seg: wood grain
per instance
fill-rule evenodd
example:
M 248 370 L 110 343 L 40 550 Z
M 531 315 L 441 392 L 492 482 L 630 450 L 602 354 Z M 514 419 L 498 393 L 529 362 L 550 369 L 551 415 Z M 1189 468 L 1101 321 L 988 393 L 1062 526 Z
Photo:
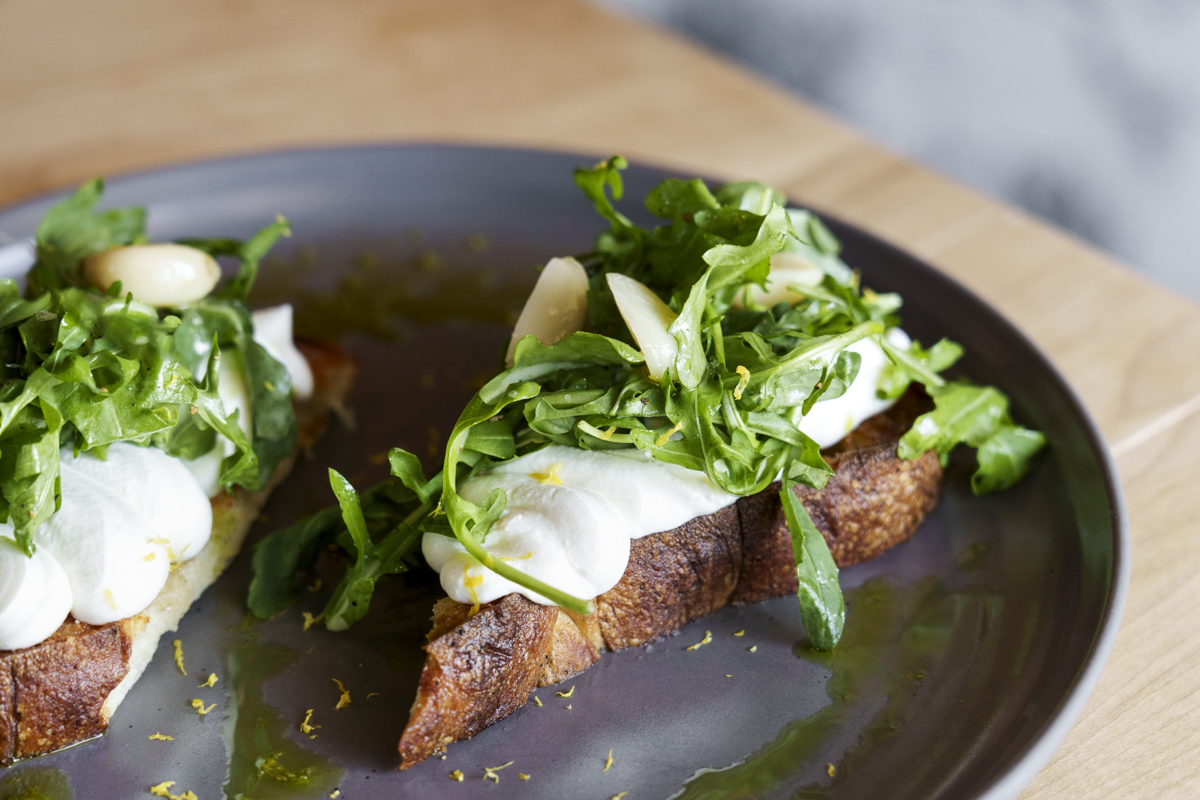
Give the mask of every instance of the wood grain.
M 356 0 L 334 4 L 309 0 L 197 0 L 187 3 L 0 0 L 0 203 L 7 203 L 94 176 L 255 150 L 368 141 L 480 142 L 628 155 L 634 159 L 731 178 L 754 177 L 779 184 L 795 199 L 828 210 L 923 256 L 995 304 L 1044 349 L 1081 395 L 1119 458 L 1135 535 L 1134 579 L 1125 626 L 1100 689 L 1060 753 L 1026 793 L 1026 798 L 1180 797 L 1200 795 L 1200 768 L 1191 754 L 1199 743 L 1200 671 L 1188 668 L 1200 654 L 1200 586 L 1192 568 L 1200 549 L 1193 482 L 1200 477 L 1200 366 L 1200 308 L 1146 281 L 1068 236 L 889 153 L 778 88 L 668 33 L 573 0 L 442 0 Z

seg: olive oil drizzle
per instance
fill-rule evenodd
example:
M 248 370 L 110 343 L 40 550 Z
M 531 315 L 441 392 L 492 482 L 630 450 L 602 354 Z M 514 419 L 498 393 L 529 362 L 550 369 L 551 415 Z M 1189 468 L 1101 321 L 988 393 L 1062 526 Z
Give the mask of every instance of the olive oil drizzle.
M 871 758 L 876 749 L 900 734 L 924 702 L 918 687 L 944 664 L 959 664 L 971 657 L 986 658 L 999 637 L 988 635 L 1003 607 L 1003 598 L 991 589 L 978 587 L 950 590 L 940 578 L 927 578 L 902 587 L 885 578 L 874 578 L 847 593 L 847 629 L 835 652 L 818 652 L 802 641 L 793 646 L 793 655 L 831 671 L 826 688 L 831 703 L 813 715 L 787 724 L 775 739 L 737 764 L 725 768 L 699 770 L 671 800 L 732 800 L 761 797 L 818 772 L 824 777 L 796 790 L 794 798 L 801 800 L 839 796 L 838 788 Z M 833 759 L 823 752 L 830 740 L 863 718 L 869 719 L 859 732 L 858 742 Z M 938 780 L 917 768 L 912 777 L 898 780 Z
M 26 766 L 13 768 L 6 771 L 0 771 L 0 800 L 74 800 L 75 796 L 68 776 L 61 769 L 45 766 Z
M 266 682 L 280 675 L 299 659 L 299 653 L 278 643 L 262 643 L 255 631 L 231 638 L 225 654 L 227 707 L 222 729 L 229 760 L 224 792 L 226 800 L 269 800 L 273 798 L 327 797 L 340 783 L 344 775 L 344 769 L 328 759 L 292 741 L 286 734 L 296 727 L 278 710 L 264 701 L 263 689 Z

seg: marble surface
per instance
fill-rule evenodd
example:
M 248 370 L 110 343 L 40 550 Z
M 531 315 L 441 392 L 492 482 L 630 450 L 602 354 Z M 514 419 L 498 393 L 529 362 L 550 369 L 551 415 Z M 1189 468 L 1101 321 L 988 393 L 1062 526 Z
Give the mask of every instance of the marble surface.
M 991 195 L 998 196 L 1068 230 L 1195 300 L 1200 294 L 1200 92 L 1200 3 L 1177 0 L 1031 0 L 948 3 L 938 0 L 606 0 L 609 6 L 632 11 L 660 22 L 794 90 L 883 143 Z

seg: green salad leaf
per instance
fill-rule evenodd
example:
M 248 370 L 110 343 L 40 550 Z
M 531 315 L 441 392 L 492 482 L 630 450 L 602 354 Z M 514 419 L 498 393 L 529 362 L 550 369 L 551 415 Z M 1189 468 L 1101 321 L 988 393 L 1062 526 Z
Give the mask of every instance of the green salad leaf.
M 294 600 L 299 572 L 311 564 L 320 543 L 336 541 L 357 555 L 326 611 L 330 627 L 344 627 L 362 616 L 377 578 L 413 562 L 420 535 L 452 536 L 480 564 L 524 588 L 578 613 L 591 613 L 591 598 L 572 597 L 490 554 L 487 535 L 507 507 L 505 491 L 496 488 L 479 504 L 465 499 L 459 489 L 476 473 L 554 443 L 586 449 L 638 449 L 654 459 L 704 472 L 718 488 L 742 497 L 760 492 L 782 479 L 781 499 L 793 542 L 802 619 L 816 648 L 832 649 L 841 635 L 845 612 L 836 567 L 825 541 L 794 492 L 799 485 L 820 489 L 832 474 L 817 445 L 801 428 L 816 402 L 837 398 L 855 381 L 863 359 L 849 347 L 868 338 L 879 342 L 889 362 L 878 388 L 880 398 L 897 399 L 914 381 L 923 385 L 936 404 L 903 439 L 898 453 L 911 459 L 933 448 L 944 458 L 960 442 L 979 449 L 979 466 L 972 484 L 977 493 L 1004 488 L 1023 475 L 1045 439 L 1011 422 L 1007 400 L 998 390 L 941 377 L 963 352 L 953 341 L 900 348 L 885 334 L 899 324 L 900 297 L 860 288 L 857 275 L 840 260 L 841 244 L 814 214 L 787 207 L 783 194 L 758 182 L 730 184 L 713 193 L 701 180 L 666 180 L 650 192 L 644 205 L 662 224 L 649 230 L 636 225 L 612 204 L 622 197 L 624 160 L 618 157 L 575 172 L 575 182 L 609 226 L 581 260 L 589 276 L 587 328 L 548 346 L 527 335 L 515 348 L 512 366 L 497 373 L 472 398 L 449 436 L 436 491 L 423 481 L 416 456 L 394 449 L 392 479 L 357 496 L 338 475 L 331 478 L 342 516 L 330 510 L 270 536 L 259 547 L 249 607 L 262 617 L 277 613 Z M 678 347 L 674 362 L 659 381 L 651 376 L 607 284 L 611 273 L 642 282 L 678 315 L 666 330 Z M 765 307 L 756 302 L 755 287 L 765 287 L 773 257 L 781 253 L 816 268 L 820 283 L 795 287 L 798 299 Z M 365 537 L 356 503 L 367 521 Z
M 91 181 L 47 213 L 36 233 L 36 262 L 29 272 L 24 296 L 15 280 L 0 280 L 0 495 L 0 519 L 12 520 L 18 546 L 29 555 L 34 551 L 33 532 L 59 508 L 59 447 L 98 451 L 118 441 L 161 448 L 172 455 L 193 459 L 212 451 L 219 434 L 233 443 L 234 452 L 223 463 L 221 483 L 260 489 L 279 462 L 294 450 L 296 429 L 287 371 L 253 340 L 251 316 L 241 299 L 264 252 L 288 228 L 285 220 L 278 221 L 244 244 L 233 242 L 222 245 L 241 262 L 241 270 L 222 297 L 211 297 L 181 309 L 156 309 L 129 295 L 98 291 L 84 281 L 83 260 L 110 247 L 146 243 L 145 210 L 135 207 L 96 211 L 104 190 L 102 180 Z M 233 360 L 246 381 L 252 410 L 253 436 L 245 435 L 237 413 L 226 413 L 218 391 L 221 358 Z

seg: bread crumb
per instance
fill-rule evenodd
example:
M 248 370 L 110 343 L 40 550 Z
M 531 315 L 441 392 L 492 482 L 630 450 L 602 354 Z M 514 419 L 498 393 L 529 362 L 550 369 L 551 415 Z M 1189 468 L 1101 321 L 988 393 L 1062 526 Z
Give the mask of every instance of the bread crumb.
M 334 710 L 339 710 L 351 704 L 351 694 L 344 686 L 340 680 L 333 678 L 332 680 L 336 683 L 341 693 L 339 700 Z
M 180 639 L 173 640 L 174 656 L 174 660 L 182 675 L 187 676 L 187 673 L 184 664 L 184 660 L 182 648 L 182 643 Z
M 696 650 L 712 641 L 712 636 L 711 631 L 706 631 L 705 635 L 701 641 L 686 648 L 687 651 L 692 651 Z
M 613 749 L 610 749 L 608 753 L 607 759 L 605 765 L 602 770 L 602 773 L 608 771 L 613 764 Z
M 199 685 L 198 688 L 212 688 L 219 680 L 218 676 L 214 673 L 210 673 L 208 677 L 205 682 Z
M 574 684 L 569 691 L 564 693 L 565 692 L 554 692 L 558 697 L 568 698 L 572 697 L 575 690 Z
M 155 734 L 148 736 L 148 740 L 167 741 L 172 741 L 174 740 L 172 736 L 166 735 L 156 732 Z

